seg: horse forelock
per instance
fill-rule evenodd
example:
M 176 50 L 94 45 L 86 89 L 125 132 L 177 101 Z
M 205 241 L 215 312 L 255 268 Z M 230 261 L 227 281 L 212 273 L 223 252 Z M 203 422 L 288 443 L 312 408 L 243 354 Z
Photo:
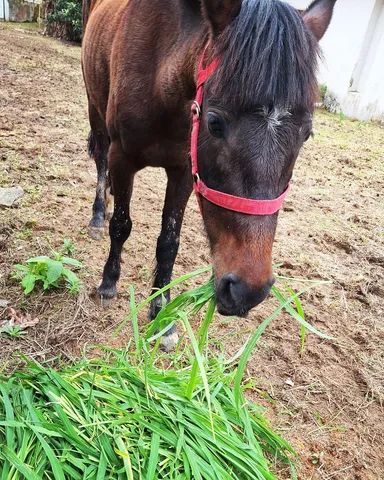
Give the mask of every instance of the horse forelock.
M 319 53 L 318 44 L 306 27 L 298 11 L 289 5 L 278 0 L 244 0 L 239 14 L 215 41 L 215 52 L 220 58 L 220 65 L 210 84 L 211 91 L 220 101 L 233 108 L 253 108 L 260 105 L 267 106 L 277 106 L 289 109 L 302 108 L 311 109 L 317 92 L 316 70 Z

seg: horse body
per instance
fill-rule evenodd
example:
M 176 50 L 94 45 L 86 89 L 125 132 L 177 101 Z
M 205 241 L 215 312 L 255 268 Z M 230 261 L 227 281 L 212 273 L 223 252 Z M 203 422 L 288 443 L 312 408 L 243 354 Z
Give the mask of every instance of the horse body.
M 166 171 L 168 179 L 161 229 L 156 252 L 157 263 L 153 288 L 160 288 L 169 282 L 178 248 L 180 231 L 185 207 L 192 190 L 189 156 L 190 111 L 196 88 L 196 72 L 203 50 L 208 61 L 214 57 L 221 59 L 218 71 L 207 81 L 199 143 L 199 171 L 213 188 L 244 197 L 266 199 L 278 197 L 288 184 L 299 149 L 310 133 L 314 96 L 317 42 L 329 24 L 335 0 L 315 0 L 301 18 L 293 8 L 277 0 L 103 0 L 84 0 L 83 15 L 86 25 L 83 41 L 82 64 L 89 104 L 90 133 L 89 150 L 96 162 L 98 179 L 91 226 L 93 233 L 100 231 L 107 216 L 109 174 L 115 205 L 109 228 L 111 246 L 98 293 L 104 301 L 116 296 L 116 283 L 120 274 L 121 249 L 132 228 L 129 206 L 135 172 L 147 166 L 163 167 Z M 273 282 L 271 266 L 272 246 L 278 214 L 257 217 L 226 211 L 202 199 L 201 208 L 214 262 L 216 294 L 219 309 L 224 315 L 243 314 L 266 297 Z M 158 300 L 151 305 L 151 317 L 155 316 L 161 306 Z M 174 332 L 170 330 L 167 343 L 173 344 Z
M 202 23 L 186 2 L 172 1 L 103 0 L 94 6 L 84 35 L 83 60 L 84 76 L 90 103 L 105 124 L 111 143 L 118 137 L 127 156 L 126 162 L 137 170 L 146 166 L 159 166 L 165 168 L 187 164 L 190 107 L 188 102 L 192 100 L 195 88 L 193 79 L 196 59 L 202 47 L 201 36 L 205 36 Z M 165 31 L 168 35 L 154 36 L 154 24 L 157 31 Z
M 194 76 L 195 61 L 203 45 L 200 40 L 204 35 L 200 12 L 186 2 L 170 1 L 103 0 L 92 6 L 83 41 L 82 65 L 89 103 L 89 115 L 91 127 L 90 150 L 96 161 L 98 169 L 98 184 L 91 223 L 92 231 L 96 233 L 102 229 L 106 214 L 107 200 L 103 195 L 107 185 L 107 154 L 108 150 L 108 168 L 112 181 L 117 213 L 115 220 L 115 230 L 111 234 L 115 245 L 105 268 L 106 275 L 100 290 L 104 302 L 116 294 L 115 285 L 120 272 L 120 255 L 122 243 L 130 234 L 129 204 L 135 172 L 147 166 L 163 167 L 167 170 L 168 182 L 161 232 L 156 253 L 157 262 L 154 283 L 157 288 L 170 282 L 172 269 L 177 252 L 182 219 L 187 201 L 192 190 L 192 181 L 189 168 L 188 147 L 190 104 L 194 94 Z M 151 317 L 155 316 L 161 306 L 158 299 L 151 307 Z M 154 36 L 154 24 L 158 31 L 165 31 L 168 35 Z

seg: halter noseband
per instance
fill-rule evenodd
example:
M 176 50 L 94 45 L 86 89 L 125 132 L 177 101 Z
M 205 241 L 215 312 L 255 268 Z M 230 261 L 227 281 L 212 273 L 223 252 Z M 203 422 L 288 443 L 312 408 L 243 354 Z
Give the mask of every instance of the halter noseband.
M 279 197 L 271 200 L 258 200 L 235 196 L 209 188 L 201 179 L 198 172 L 198 139 L 200 127 L 202 102 L 204 93 L 204 84 L 217 68 L 219 64 L 219 60 L 216 57 L 207 67 L 203 68 L 205 48 L 198 65 L 196 95 L 191 108 L 192 114 L 192 121 L 191 144 L 190 153 L 191 157 L 192 173 L 194 180 L 194 189 L 199 201 L 199 194 L 211 203 L 228 210 L 250 215 L 271 215 L 275 213 L 280 209 L 289 190 L 289 185 L 286 189 Z

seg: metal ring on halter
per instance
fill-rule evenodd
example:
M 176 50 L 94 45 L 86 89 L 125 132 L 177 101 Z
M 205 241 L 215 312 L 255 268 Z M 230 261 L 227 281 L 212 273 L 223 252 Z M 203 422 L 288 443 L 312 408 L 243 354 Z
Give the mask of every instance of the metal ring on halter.
M 201 108 L 199 104 L 195 99 L 192 104 L 192 113 L 196 115 L 199 119 L 200 118 L 201 112 Z
M 197 172 L 193 175 L 193 179 L 196 184 L 200 181 L 200 178 L 198 173 Z

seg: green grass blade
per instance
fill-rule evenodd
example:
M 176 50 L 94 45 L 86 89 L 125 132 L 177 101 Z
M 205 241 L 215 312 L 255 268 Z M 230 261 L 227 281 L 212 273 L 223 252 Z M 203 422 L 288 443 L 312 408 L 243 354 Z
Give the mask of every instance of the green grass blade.
M 107 466 L 108 465 L 106 455 L 105 455 L 103 450 L 102 449 L 101 454 L 99 460 L 97 472 L 96 480 L 103 480 L 106 478 Z
M 50 463 L 55 480 L 65 480 L 64 472 L 60 463 L 51 447 L 43 437 L 37 430 L 33 425 L 30 425 L 31 430 L 33 431 L 40 442 L 41 445 L 44 450 L 47 457 Z
M 136 355 L 138 359 L 141 349 L 141 342 L 139 332 L 138 320 L 137 309 L 135 301 L 135 297 L 134 288 L 132 285 L 129 287 L 130 297 L 130 312 L 132 323 L 133 333 L 136 351 Z
M 15 421 L 15 418 L 12 404 L 11 404 L 9 396 L 5 385 L 0 383 L 0 390 L 2 397 L 4 407 L 5 411 L 5 417 L 6 421 L 11 422 Z M 15 437 L 13 428 L 7 426 L 5 430 L 6 434 L 6 440 L 7 446 L 11 449 L 15 449 Z
M 118 449 L 117 453 L 123 460 L 125 472 L 127 475 L 128 480 L 134 480 L 131 461 L 129 453 L 126 447 L 126 445 L 120 436 L 116 436 L 115 441 L 116 444 Z
M 3 445 L 0 451 L 0 458 L 2 456 L 22 474 L 26 479 L 31 480 L 41 480 L 41 477 L 34 473 L 34 472 L 30 466 L 20 460 L 14 451 L 7 445 Z
M 152 435 L 150 450 L 150 456 L 148 462 L 147 473 L 146 480 L 155 480 L 155 475 L 157 466 L 159 459 L 159 454 L 160 436 L 159 434 L 154 432 Z
M 208 381 L 206 371 L 204 367 L 204 361 L 201 355 L 197 341 L 190 324 L 186 315 L 180 315 L 191 342 L 192 346 L 199 369 L 203 384 L 208 408 L 211 426 L 212 433 L 214 436 L 214 430 L 213 417 L 211 405 L 210 390 Z
M 294 298 L 292 296 L 290 302 L 286 302 L 286 298 L 279 289 L 274 285 L 271 290 L 273 294 L 277 299 L 280 303 L 284 303 L 284 309 L 295 319 L 310 332 L 320 337 L 321 338 L 329 340 L 333 340 L 334 338 L 321 332 L 302 318 L 298 313 L 290 304 Z M 300 295 L 308 291 L 314 287 L 309 287 L 300 291 Z
M 248 362 L 249 358 L 259 339 L 269 325 L 280 313 L 284 309 L 288 309 L 291 302 L 309 289 L 309 288 L 304 289 L 287 299 L 286 299 L 277 291 L 279 295 L 278 300 L 280 301 L 280 305 L 276 308 L 274 312 L 267 317 L 259 326 L 249 340 L 242 356 L 240 359 L 236 374 L 234 381 L 234 396 L 236 405 L 239 410 L 240 406 L 240 402 L 242 397 L 241 390 L 241 384 L 246 366 Z M 297 313 L 293 308 L 292 310 L 297 314 Z M 274 292 L 275 296 L 278 295 Z
M 7 390 L 7 384 L 0 383 L 0 390 L 2 397 L 3 405 L 5 412 L 5 417 L 6 421 L 11 422 L 15 421 L 14 413 L 13 409 Z M 5 426 L 5 440 L 6 444 L 11 450 L 15 450 L 15 436 L 13 427 L 9 426 Z M 11 467 L 10 462 L 6 457 L 2 469 L 2 477 L 7 478 Z
M 207 311 L 198 334 L 199 342 L 198 348 L 200 353 L 201 353 L 205 345 L 207 340 L 208 330 L 209 326 L 212 322 L 215 310 L 215 303 L 212 298 L 209 303 Z M 186 391 L 186 397 L 190 399 L 192 398 L 193 393 L 197 380 L 199 365 L 197 357 L 195 357 L 192 367 L 190 379 Z
M 151 301 L 168 290 L 197 276 L 199 276 L 212 270 L 212 266 L 205 266 L 207 267 L 202 267 L 190 273 L 183 275 L 176 279 L 172 281 L 167 285 L 163 288 L 159 289 L 144 300 L 138 305 L 137 310 L 139 311 L 146 307 Z
M 307 330 L 305 326 L 301 324 L 300 327 L 300 353 L 303 354 L 305 347 L 306 334 Z M 303 320 L 305 320 L 305 315 L 303 307 L 301 302 L 299 298 L 297 296 L 294 301 L 297 313 L 298 313 Z M 290 295 L 294 295 L 294 292 L 291 287 L 287 286 L 287 290 Z

